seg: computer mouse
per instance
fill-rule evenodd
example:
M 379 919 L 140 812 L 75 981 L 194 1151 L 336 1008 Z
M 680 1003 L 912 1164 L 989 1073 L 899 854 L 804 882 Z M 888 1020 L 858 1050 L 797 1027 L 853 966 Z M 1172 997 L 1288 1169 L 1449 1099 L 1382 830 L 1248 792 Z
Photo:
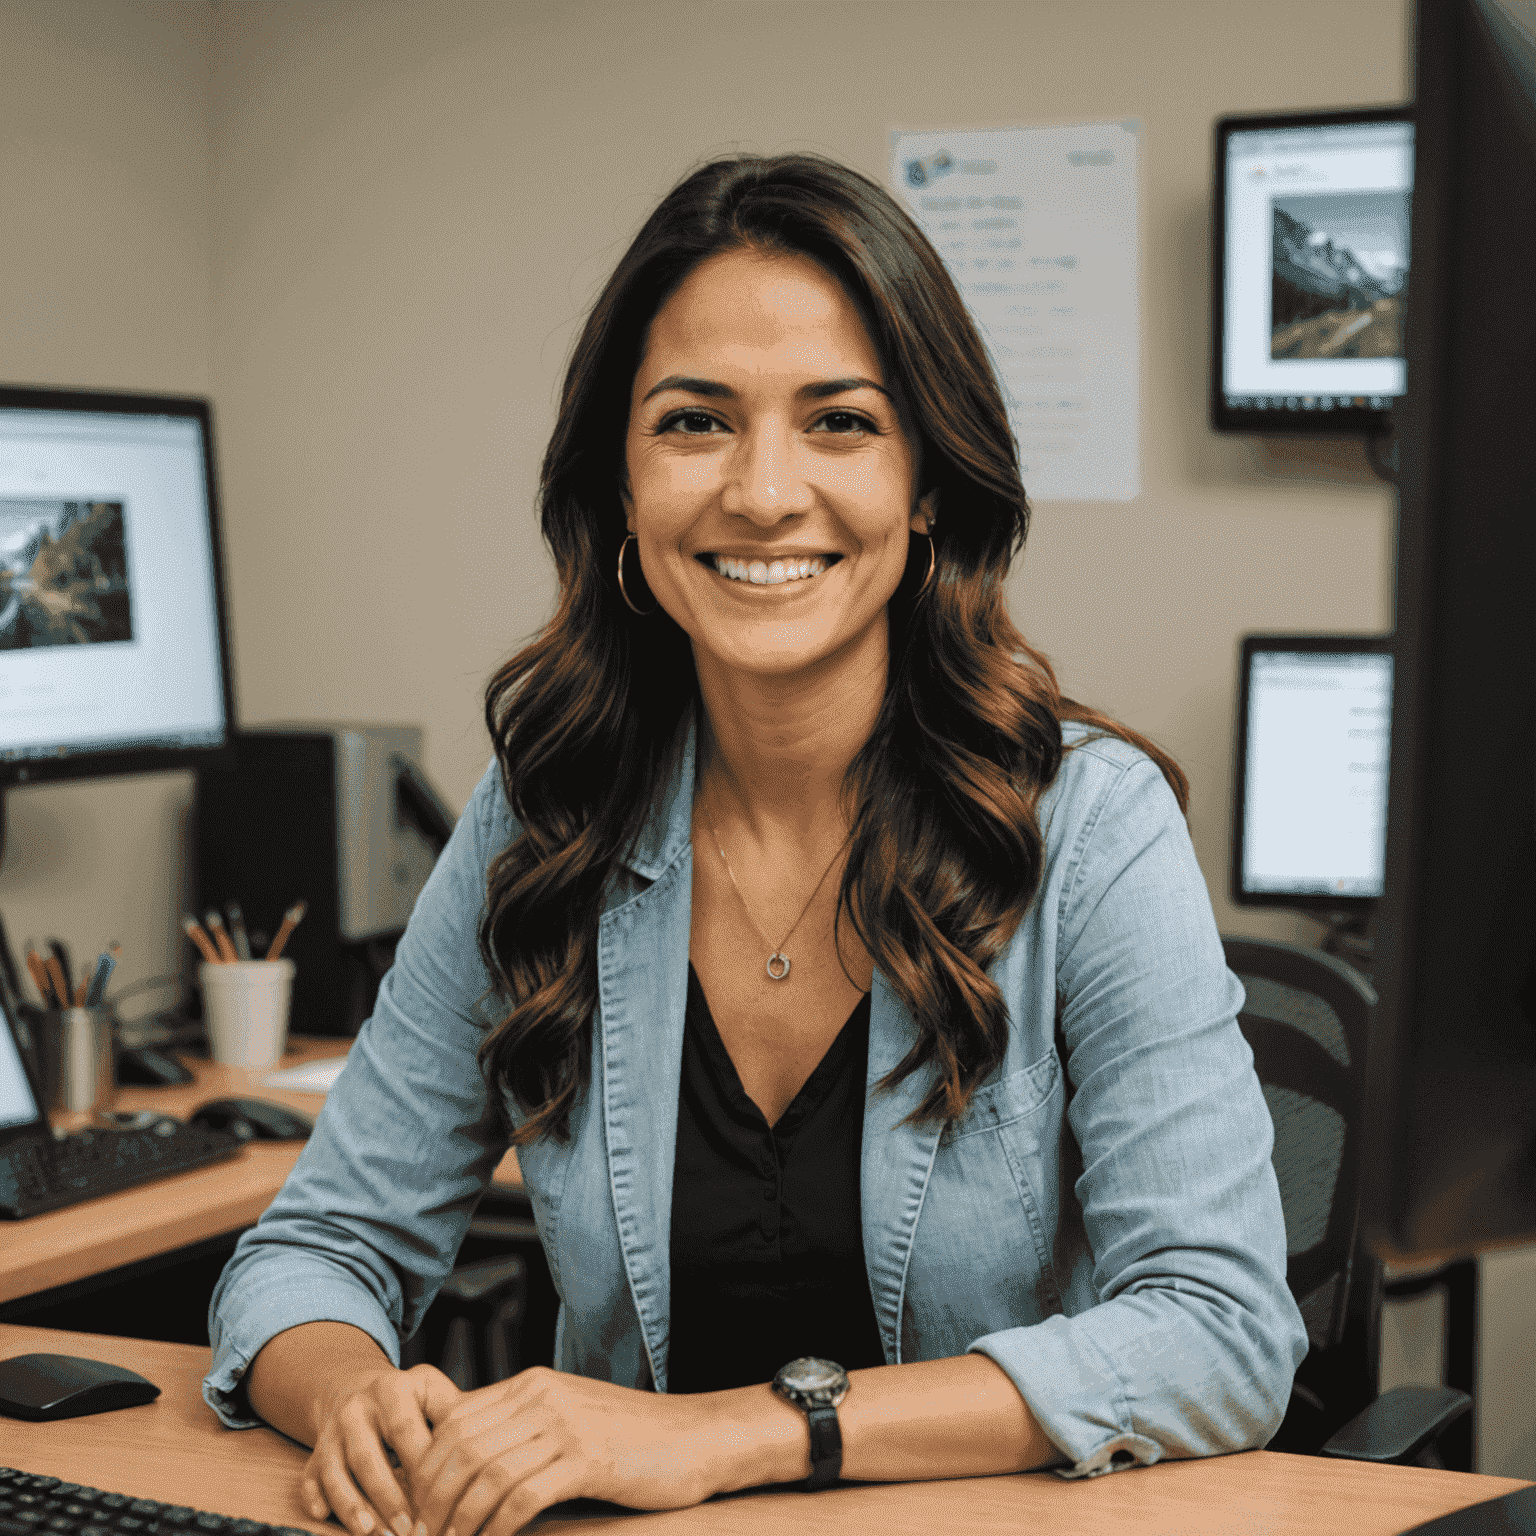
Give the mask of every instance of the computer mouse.
M 35 1421 L 51 1421 L 146 1404 L 160 1395 L 161 1388 L 134 1372 L 119 1366 L 82 1357 L 37 1353 L 0 1360 L 0 1415 Z
M 231 1132 L 242 1140 L 291 1140 L 308 1138 L 315 1122 L 309 1117 L 281 1104 L 256 1098 L 241 1097 L 210 1101 L 198 1107 L 189 1118 L 189 1123 L 211 1129 Z

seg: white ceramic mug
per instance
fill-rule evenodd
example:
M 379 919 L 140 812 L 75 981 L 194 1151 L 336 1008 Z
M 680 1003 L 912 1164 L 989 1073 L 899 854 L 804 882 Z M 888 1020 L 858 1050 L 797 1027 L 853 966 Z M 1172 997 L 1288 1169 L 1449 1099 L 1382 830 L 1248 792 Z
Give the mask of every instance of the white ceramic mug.
M 239 1067 L 264 1067 L 274 1065 L 285 1051 L 294 962 L 286 957 L 275 961 L 204 963 L 198 968 L 210 1054 L 215 1062 Z

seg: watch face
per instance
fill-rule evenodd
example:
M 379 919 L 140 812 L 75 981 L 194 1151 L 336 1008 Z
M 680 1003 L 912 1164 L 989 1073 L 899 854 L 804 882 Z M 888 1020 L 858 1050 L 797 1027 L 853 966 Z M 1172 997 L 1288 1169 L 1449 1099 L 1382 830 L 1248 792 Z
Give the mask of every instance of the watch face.
M 800 1407 L 836 1406 L 848 1390 L 849 1382 L 846 1372 L 835 1362 L 815 1357 L 802 1357 L 788 1363 L 776 1375 L 773 1386 Z

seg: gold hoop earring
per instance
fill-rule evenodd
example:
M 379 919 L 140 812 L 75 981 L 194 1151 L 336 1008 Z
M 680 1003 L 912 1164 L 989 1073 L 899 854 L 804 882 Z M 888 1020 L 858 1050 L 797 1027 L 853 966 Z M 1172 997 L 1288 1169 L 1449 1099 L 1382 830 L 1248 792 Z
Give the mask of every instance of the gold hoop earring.
M 922 583 L 913 597 L 913 601 L 920 597 L 927 589 L 933 577 L 936 563 L 934 544 L 931 532 L 926 532 L 922 535 L 928 540 L 930 548 L 930 562 L 928 570 Z
M 632 612 L 639 616 L 648 616 L 656 611 L 656 606 L 648 610 L 644 610 L 637 608 L 627 595 L 624 584 L 623 567 L 625 550 L 631 539 L 637 542 L 637 536 L 629 533 L 621 544 L 618 557 L 617 570 L 618 585 L 623 599 Z

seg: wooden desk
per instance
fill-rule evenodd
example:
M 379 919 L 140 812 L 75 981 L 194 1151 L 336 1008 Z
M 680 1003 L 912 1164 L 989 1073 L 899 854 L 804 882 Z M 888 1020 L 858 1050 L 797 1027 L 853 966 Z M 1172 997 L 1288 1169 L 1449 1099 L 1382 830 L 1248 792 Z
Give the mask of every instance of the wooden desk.
M 234 1158 L 205 1168 L 17 1222 L 0 1222 L 0 1303 L 40 1292 L 253 1225 L 271 1202 L 302 1150 L 303 1142 L 258 1142 L 246 1145 Z M 271 1070 L 224 1067 L 202 1058 L 183 1057 L 196 1081 L 176 1088 L 120 1088 L 114 1108 L 126 1110 L 157 1109 L 184 1119 L 200 1104 L 217 1097 L 254 1096 L 283 1103 L 313 1117 L 319 1114 L 325 1096 L 266 1088 L 260 1081 Z M 339 1039 L 294 1039 L 280 1066 L 288 1067 L 309 1059 L 343 1054 L 351 1042 Z M 503 1187 L 522 1188 L 515 1158 L 509 1151 L 494 1178 Z
M 568 1506 L 539 1524 L 568 1536 L 591 1532 L 636 1536 L 777 1535 L 787 1529 L 829 1536 L 930 1536 L 947 1531 L 1014 1536 L 1033 1529 L 1057 1536 L 1102 1536 L 1106 1531 L 1269 1536 L 1346 1531 L 1352 1536 L 1394 1536 L 1425 1520 L 1527 1486 L 1519 1480 L 1306 1458 L 1261 1451 L 1199 1461 L 1169 1463 L 1074 1483 L 1048 1473 L 918 1484 L 850 1487 L 807 1496 L 797 1492 L 741 1495 L 684 1511 L 642 1515 L 612 1512 L 601 1506 Z M 34 1352 L 77 1354 L 129 1366 L 163 1387 L 162 1396 L 150 1405 L 50 1425 L 0 1420 L 0 1463 L 97 1487 L 335 1535 L 340 1527 L 313 1522 L 302 1511 L 295 1489 L 307 1451 L 269 1429 L 226 1432 L 203 1402 L 199 1388 L 210 1354 L 201 1348 L 0 1325 L 0 1358 Z

